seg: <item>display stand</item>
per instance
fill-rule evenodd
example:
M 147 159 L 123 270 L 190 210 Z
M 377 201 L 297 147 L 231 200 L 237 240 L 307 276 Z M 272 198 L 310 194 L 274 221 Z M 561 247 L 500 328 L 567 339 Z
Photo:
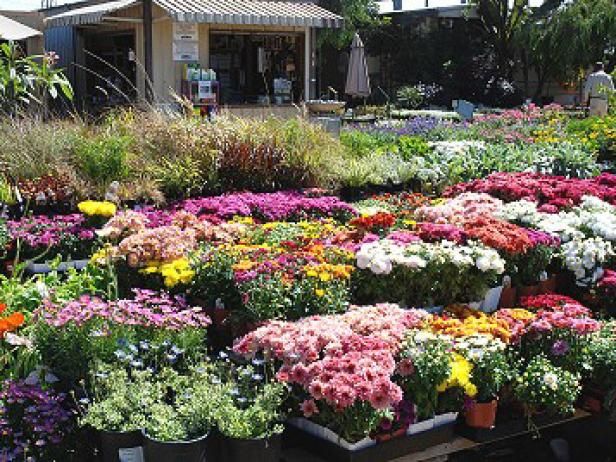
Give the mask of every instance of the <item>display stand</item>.
M 191 102 L 195 108 L 199 108 L 200 116 L 203 118 L 210 117 L 218 112 L 220 101 L 220 83 L 217 81 L 194 81 L 182 80 L 181 87 L 181 92 L 182 96 Z

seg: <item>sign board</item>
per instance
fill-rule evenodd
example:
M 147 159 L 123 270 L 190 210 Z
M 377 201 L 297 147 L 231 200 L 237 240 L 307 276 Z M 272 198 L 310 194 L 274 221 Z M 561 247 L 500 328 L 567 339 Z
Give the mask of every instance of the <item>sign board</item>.
M 185 23 L 173 22 L 173 35 L 175 41 L 199 41 L 199 29 L 197 23 Z
M 199 61 L 199 31 L 198 24 L 194 23 L 183 23 L 173 22 L 173 57 L 174 61 Z
M 199 61 L 199 42 L 195 42 L 173 41 L 173 57 L 174 61 Z
M 199 81 L 198 88 L 198 98 L 201 100 L 215 100 L 216 96 L 213 91 L 212 85 L 212 81 Z

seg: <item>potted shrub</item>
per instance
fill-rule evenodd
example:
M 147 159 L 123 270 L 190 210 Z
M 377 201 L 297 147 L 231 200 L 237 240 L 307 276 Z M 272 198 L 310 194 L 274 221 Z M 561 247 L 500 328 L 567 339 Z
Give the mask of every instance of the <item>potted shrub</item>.
M 145 425 L 151 407 L 156 401 L 156 395 L 152 393 L 151 380 L 151 373 L 135 371 L 130 374 L 123 368 L 118 367 L 106 368 L 99 368 L 94 375 L 92 401 L 83 411 L 83 416 L 80 420 L 80 425 L 92 427 L 98 431 L 100 438 L 100 447 L 104 462 L 118 462 L 130 456 L 138 458 L 143 456 L 143 440 L 141 430 Z
M 235 379 L 224 385 L 215 418 L 218 430 L 222 436 L 221 449 L 221 458 L 227 462 L 278 462 L 281 454 L 281 435 L 284 428 L 282 424 L 283 418 L 283 405 L 287 392 L 287 387 L 280 383 L 263 383 L 264 374 L 256 373 L 252 366 L 238 369 Z
M 442 336 L 422 331 L 412 331 L 403 344 L 397 369 L 400 378 L 399 380 L 406 396 L 415 403 L 415 421 L 410 425 L 407 433 L 411 434 L 432 429 L 437 408 L 440 386 L 446 382 L 450 375 L 451 342 Z M 441 393 L 445 391 L 446 387 L 441 389 Z
M 514 396 L 522 405 L 530 427 L 533 416 L 546 412 L 550 414 L 564 416 L 572 414 L 574 410 L 574 405 L 579 395 L 581 389 L 578 376 L 559 367 L 554 366 L 543 354 L 532 359 L 514 382 Z
M 220 394 L 218 388 L 212 384 L 205 368 L 199 366 L 186 375 L 181 375 L 170 369 L 164 369 L 157 374 L 152 391 L 157 400 L 150 408 L 148 418 L 143 431 L 146 460 L 163 460 L 167 462 L 205 462 L 207 441 L 215 416 L 215 411 L 220 403 Z
M 464 414 L 467 425 L 474 428 L 493 428 L 495 424 L 499 391 L 510 378 L 510 368 L 505 351 L 506 345 L 500 340 L 481 335 L 465 338 L 457 344 L 457 350 L 470 361 L 473 366 L 472 371 L 472 380 L 476 387 L 476 396 L 467 402 Z

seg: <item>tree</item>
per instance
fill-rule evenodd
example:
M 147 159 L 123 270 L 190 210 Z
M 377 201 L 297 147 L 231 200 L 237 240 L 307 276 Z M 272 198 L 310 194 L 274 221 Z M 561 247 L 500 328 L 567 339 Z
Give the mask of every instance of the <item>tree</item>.
M 486 39 L 494 54 L 496 71 L 499 76 L 511 81 L 515 64 L 515 39 L 518 33 L 530 11 L 528 5 L 528 0 L 473 0 L 472 4 L 475 8 Z
M 359 30 L 374 27 L 380 23 L 378 5 L 375 0 L 320 0 L 319 5 L 343 17 L 344 19 L 344 26 L 339 29 L 325 29 L 321 31 L 319 35 L 321 42 L 330 45 L 339 50 L 349 46 L 355 33 Z
M 528 17 L 525 23 L 518 33 L 517 42 L 523 62 L 527 68 L 531 67 L 537 72 L 538 84 L 534 98 L 540 97 L 545 83 L 553 79 L 563 82 L 576 82 L 595 61 L 613 59 L 616 46 L 616 4 L 611 0 L 575 0 L 570 3 L 553 2 L 536 11 Z

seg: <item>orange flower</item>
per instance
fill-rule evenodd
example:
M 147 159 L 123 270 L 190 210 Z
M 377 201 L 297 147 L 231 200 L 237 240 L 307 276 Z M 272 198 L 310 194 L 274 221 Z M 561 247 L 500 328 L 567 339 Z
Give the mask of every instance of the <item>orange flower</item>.
M 1 314 L 6 310 L 7 306 L 6 304 L 2 303 L 0 303 L 0 314 Z
M 4 336 L 7 332 L 11 332 L 17 329 L 22 326 L 25 321 L 25 316 L 19 312 L 15 312 L 4 318 L 0 319 L 0 338 Z

